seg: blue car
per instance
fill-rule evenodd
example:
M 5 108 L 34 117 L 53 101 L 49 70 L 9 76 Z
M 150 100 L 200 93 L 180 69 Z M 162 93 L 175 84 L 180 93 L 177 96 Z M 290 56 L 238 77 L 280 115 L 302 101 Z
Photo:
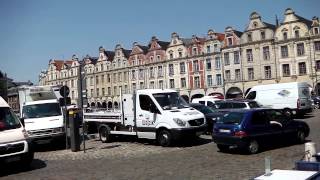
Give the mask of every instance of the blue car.
M 223 152 L 229 150 L 230 147 L 235 147 L 246 151 L 251 154 L 258 153 L 261 148 L 261 145 L 272 145 L 278 141 L 281 140 L 285 141 L 292 140 L 299 143 L 304 143 L 306 138 L 309 134 L 309 127 L 306 122 L 294 120 L 289 117 L 284 115 L 282 111 L 273 109 L 250 109 L 248 110 L 237 110 L 229 112 L 218 118 L 214 126 L 212 136 L 213 140 L 217 145 L 218 149 Z

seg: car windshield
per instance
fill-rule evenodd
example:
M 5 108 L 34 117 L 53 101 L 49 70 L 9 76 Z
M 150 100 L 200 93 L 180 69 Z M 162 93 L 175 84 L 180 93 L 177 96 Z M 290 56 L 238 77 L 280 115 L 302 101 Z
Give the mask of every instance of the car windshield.
M 179 109 L 189 107 L 188 103 L 180 96 L 176 92 L 172 92 L 170 93 L 159 93 L 153 94 L 153 96 L 159 104 L 163 110 Z
M 23 117 L 26 118 L 40 118 L 44 117 L 57 116 L 61 115 L 61 111 L 60 107 L 58 103 L 44 103 L 46 104 L 41 104 L 27 105 L 23 107 Z
M 193 106 L 194 108 L 198 110 L 202 113 L 205 114 L 214 113 L 215 112 L 212 108 L 202 105 L 204 106 Z
M 259 108 L 260 106 L 257 102 L 253 101 L 251 102 L 248 103 L 248 104 L 250 108 Z
M 240 124 L 242 121 L 245 113 L 243 112 L 230 112 L 223 115 L 224 116 L 219 117 L 217 122 L 219 123 L 228 124 Z
M 6 107 L 0 107 L 0 131 L 2 131 L 12 129 L 20 128 L 21 126 L 20 122 L 16 115 L 12 112 L 10 108 Z

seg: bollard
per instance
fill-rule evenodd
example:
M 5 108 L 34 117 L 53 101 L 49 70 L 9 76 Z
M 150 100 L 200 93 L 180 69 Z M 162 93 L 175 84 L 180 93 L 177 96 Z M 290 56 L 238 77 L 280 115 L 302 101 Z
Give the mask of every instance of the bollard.
M 80 150 L 80 142 L 79 125 L 79 119 L 76 113 L 72 110 L 70 110 L 69 113 L 69 118 L 70 136 L 70 144 L 71 150 L 72 152 L 76 152 Z
M 266 176 L 270 176 L 272 174 L 271 171 L 271 160 L 269 156 L 265 157 L 265 174 L 264 175 Z
M 316 153 L 316 149 L 315 144 L 314 142 L 307 142 L 309 143 L 305 143 L 305 161 L 314 162 L 316 161 L 316 156 L 315 158 Z

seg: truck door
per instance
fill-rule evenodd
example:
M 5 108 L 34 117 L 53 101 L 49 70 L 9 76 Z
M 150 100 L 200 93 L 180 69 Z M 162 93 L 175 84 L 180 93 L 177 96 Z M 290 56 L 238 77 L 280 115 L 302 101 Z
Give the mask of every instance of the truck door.
M 159 109 L 158 109 L 153 101 L 150 96 L 146 95 L 140 94 L 138 98 L 138 100 L 136 108 L 136 122 L 138 133 L 138 137 L 141 138 L 155 139 L 156 137 L 156 124 L 161 115 Z

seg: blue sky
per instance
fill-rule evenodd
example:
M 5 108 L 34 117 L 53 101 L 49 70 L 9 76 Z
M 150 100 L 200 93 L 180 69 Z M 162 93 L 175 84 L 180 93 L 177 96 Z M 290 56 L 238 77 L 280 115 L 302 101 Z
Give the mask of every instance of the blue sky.
M 131 49 L 134 41 L 147 45 L 153 35 L 164 41 L 169 41 L 172 32 L 176 32 L 182 37 L 190 37 L 194 34 L 204 36 L 210 28 L 222 33 L 227 26 L 232 26 L 238 30 L 243 31 L 246 26 L 251 12 L 256 11 L 261 15 L 264 21 L 275 24 L 275 14 L 282 20 L 284 11 L 288 7 L 292 8 L 297 14 L 308 19 L 320 15 L 320 1 L 316 0 L 228 0 L 221 1 L 209 0 L 188 1 L 184 0 L 163 0 L 159 1 L 145 0 L 128 1 L 86 0 L 56 0 L 52 1 L 46 0 L 0 0 L 0 70 L 5 72 L 16 81 L 25 81 L 29 80 L 38 83 L 38 75 L 40 71 L 47 68 L 49 59 L 69 59 L 73 54 L 77 54 L 80 58 L 88 54 L 92 56 L 98 56 L 98 49 L 101 45 L 110 50 L 114 50 L 115 45 L 120 43 L 127 49 Z

